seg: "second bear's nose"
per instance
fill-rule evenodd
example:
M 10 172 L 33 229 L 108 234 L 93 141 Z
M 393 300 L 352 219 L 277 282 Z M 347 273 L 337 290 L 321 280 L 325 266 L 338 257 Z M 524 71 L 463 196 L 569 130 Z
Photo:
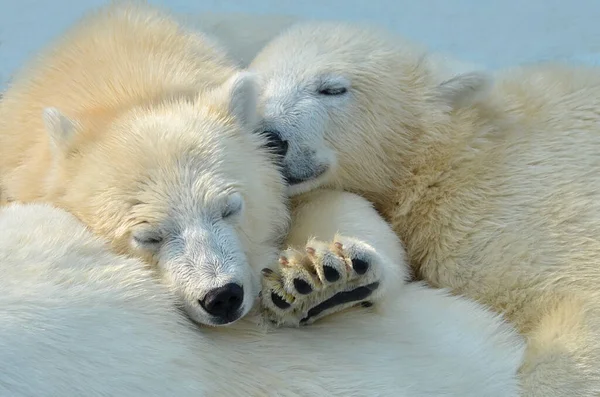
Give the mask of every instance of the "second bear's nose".
M 268 141 L 266 146 L 274 153 L 279 156 L 284 157 L 288 150 L 288 142 L 282 139 L 279 133 L 272 131 L 268 130 L 261 133 L 266 136 Z

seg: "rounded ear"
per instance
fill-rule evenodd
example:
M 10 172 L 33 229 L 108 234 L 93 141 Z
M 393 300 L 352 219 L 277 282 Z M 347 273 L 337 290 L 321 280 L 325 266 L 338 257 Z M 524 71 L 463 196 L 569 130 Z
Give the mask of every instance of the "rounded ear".
M 238 72 L 232 76 L 218 89 L 220 92 L 220 97 L 226 105 L 229 112 L 245 127 L 252 128 L 257 124 L 259 119 L 257 106 L 259 94 L 259 88 L 257 78 L 255 74 L 247 71 Z
M 43 110 L 42 118 L 43 118 L 44 125 L 50 139 L 50 144 L 52 145 L 53 149 L 62 152 L 68 150 L 69 145 L 76 132 L 76 123 L 64 115 L 55 107 L 48 107 Z
M 486 97 L 489 93 L 493 84 L 493 79 L 487 72 L 476 71 L 458 75 L 437 85 L 436 94 L 436 99 L 440 101 L 454 109 L 470 106 Z

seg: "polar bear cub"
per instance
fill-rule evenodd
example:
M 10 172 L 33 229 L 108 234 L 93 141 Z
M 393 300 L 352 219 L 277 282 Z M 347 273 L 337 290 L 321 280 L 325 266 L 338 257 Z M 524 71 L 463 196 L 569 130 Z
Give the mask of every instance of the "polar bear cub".
M 402 248 L 393 233 L 378 235 L 364 233 L 366 220 L 341 223 L 341 206 L 314 204 L 303 211 L 319 211 L 321 225 L 312 225 L 304 241 L 295 234 L 280 261 L 284 269 L 280 271 L 277 259 L 289 220 L 281 174 L 274 164 L 280 161 L 281 140 L 270 134 L 255 135 L 257 90 L 253 75 L 239 71 L 212 39 L 186 29 L 166 13 L 143 5 L 108 5 L 82 20 L 16 78 L 0 104 L 0 191 L 6 201 L 49 202 L 74 214 L 96 233 L 110 241 L 115 252 L 141 258 L 160 270 L 166 282 L 174 288 L 188 314 L 200 324 L 223 325 L 236 321 L 250 311 L 260 291 L 266 317 L 279 325 L 309 324 L 327 315 L 361 303 L 367 305 L 391 286 L 407 277 Z M 327 195 L 314 195 L 316 201 L 327 201 Z
M 438 287 L 445 287 L 502 311 L 528 338 L 528 352 L 520 374 L 525 396 L 594 396 L 600 393 L 600 239 L 600 101 L 600 69 L 559 65 L 535 65 L 497 74 L 495 81 L 485 72 L 456 73 L 437 63 L 426 50 L 378 30 L 341 23 L 327 22 L 299 24 L 280 35 L 259 53 L 249 67 L 263 77 L 261 105 L 264 130 L 285 140 L 284 170 L 292 195 L 320 187 L 332 187 L 357 193 L 371 201 L 403 240 L 415 275 Z
M 109 5 L 84 18 L 15 78 L 0 104 L 0 189 L 5 201 L 51 203 L 72 213 L 98 235 L 108 240 L 115 252 L 141 258 L 159 269 L 165 281 L 173 287 L 187 313 L 197 322 L 212 325 L 228 324 L 244 316 L 252 307 L 261 288 L 260 269 L 276 261 L 280 243 L 287 230 L 289 218 L 280 172 L 272 163 L 277 159 L 265 148 L 266 140 L 250 133 L 256 120 L 256 83 L 250 74 L 237 71 L 215 45 L 200 34 L 184 30 L 166 14 L 145 5 Z
M 0 395 L 23 397 L 97 395 L 202 397 L 207 396 L 331 396 L 370 395 L 402 397 L 480 397 L 517 397 L 516 371 L 522 358 L 523 343 L 514 330 L 498 317 L 474 303 L 416 284 L 409 285 L 400 295 L 391 297 L 383 313 L 356 310 L 302 329 L 267 329 L 257 325 L 260 319 L 255 312 L 227 328 L 196 328 L 173 304 L 174 297 L 166 287 L 155 281 L 154 272 L 141 261 L 114 254 L 107 243 L 95 236 L 71 214 L 46 204 L 13 204 L 0 209 L 0 290 L 0 360 L 7 364 L 0 375 Z M 343 194 L 338 198 L 359 215 L 370 217 L 370 212 L 345 200 Z M 299 222 L 315 222 L 310 215 Z

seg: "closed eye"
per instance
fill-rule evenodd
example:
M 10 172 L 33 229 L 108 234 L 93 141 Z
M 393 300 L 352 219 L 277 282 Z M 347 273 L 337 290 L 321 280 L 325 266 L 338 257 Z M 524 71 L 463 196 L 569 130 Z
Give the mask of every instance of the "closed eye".
M 326 87 L 319 89 L 318 93 L 322 95 L 331 96 L 336 96 L 345 94 L 347 92 L 347 88 L 345 87 Z
M 222 214 L 222 218 L 225 219 L 230 217 L 233 216 L 239 212 L 239 209 L 232 208 L 228 208 L 224 210 Z
M 138 243 L 146 245 L 156 245 L 161 243 L 163 239 L 160 237 L 150 237 L 140 238 L 136 236 L 133 237 L 135 238 Z
M 158 231 L 154 230 L 150 230 L 143 228 L 145 229 L 138 230 L 134 232 L 132 237 L 136 244 L 149 248 L 157 246 L 163 242 L 163 237 Z

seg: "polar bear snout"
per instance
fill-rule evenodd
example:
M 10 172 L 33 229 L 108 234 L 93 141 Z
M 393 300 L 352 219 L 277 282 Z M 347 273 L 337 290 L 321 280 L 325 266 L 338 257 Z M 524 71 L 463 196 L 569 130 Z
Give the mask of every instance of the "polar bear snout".
M 208 292 L 203 299 L 199 299 L 200 306 L 209 314 L 217 318 L 225 324 L 237 320 L 240 316 L 240 311 L 244 298 L 244 292 L 243 287 L 235 283 L 229 283 L 221 287 L 216 288 Z
M 294 186 L 302 184 L 317 179 L 322 176 L 327 172 L 328 168 L 326 165 L 320 164 L 315 164 L 315 165 L 302 168 L 293 167 L 287 166 L 284 169 L 283 174 L 286 181 L 290 186 Z M 307 164 L 313 164 L 306 161 Z
M 184 309 L 192 320 L 200 324 L 218 326 L 230 324 L 246 315 L 252 307 L 259 290 L 259 282 L 251 267 L 246 254 L 247 249 L 240 239 L 236 227 L 232 224 L 233 220 L 216 220 L 210 217 L 203 219 L 186 215 L 187 226 L 180 226 L 181 231 L 172 235 L 164 244 L 159 256 L 158 265 L 176 292 Z
M 332 108 L 313 92 L 297 88 L 297 82 L 281 81 L 272 81 L 263 90 L 261 98 L 261 119 L 262 133 L 266 135 L 268 139 L 273 139 L 273 146 L 280 142 L 286 147 L 279 147 L 282 158 L 283 175 L 289 187 L 288 193 L 292 195 L 303 193 L 326 183 L 337 163 L 336 152 L 329 147 L 326 141 L 326 133 L 329 129 L 330 113 L 340 113 L 341 103 Z M 293 86 L 292 91 L 280 87 Z
M 289 150 L 283 161 L 282 174 L 288 186 L 288 194 L 294 195 L 303 193 L 324 184 L 329 178 L 336 163 L 335 154 L 331 151 L 327 149 L 317 150 L 311 147 L 305 147 L 299 142 L 293 140 L 289 140 Z
M 220 272 L 213 277 L 198 269 L 184 269 L 180 275 L 175 274 L 176 280 L 175 288 L 179 295 L 185 311 L 194 322 L 205 325 L 218 326 L 228 325 L 244 317 L 254 305 L 254 299 L 258 294 L 258 285 L 253 279 L 250 267 L 239 263 L 239 272 Z M 189 279 L 185 279 L 185 272 L 190 275 Z

